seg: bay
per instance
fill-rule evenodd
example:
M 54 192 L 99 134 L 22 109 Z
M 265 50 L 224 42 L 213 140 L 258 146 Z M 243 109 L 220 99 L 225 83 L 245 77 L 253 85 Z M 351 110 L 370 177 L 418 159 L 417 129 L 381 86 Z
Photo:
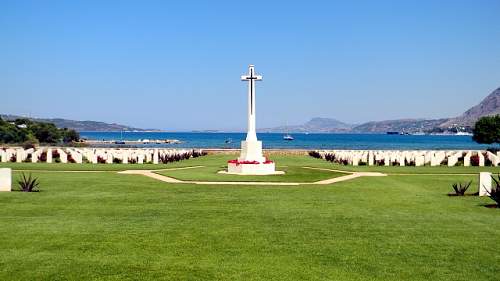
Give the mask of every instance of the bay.
M 376 134 L 293 134 L 294 140 L 290 141 L 283 140 L 283 134 L 275 133 L 260 133 L 258 136 L 259 140 L 263 141 L 263 147 L 269 149 L 383 149 L 399 150 L 408 149 L 419 149 L 423 150 L 438 149 L 485 149 L 489 145 L 481 145 L 474 142 L 471 136 L 439 135 L 398 135 Z M 156 147 L 179 148 L 240 148 L 240 142 L 245 139 L 246 133 L 204 133 L 182 132 L 80 132 L 81 138 L 92 140 L 115 140 L 134 141 L 147 139 L 152 140 L 174 139 L 179 140 L 183 143 L 177 144 L 157 144 L 153 143 L 145 144 L 142 143 L 134 144 L 133 147 Z M 110 145 L 98 145 L 101 146 L 119 146 L 114 144 Z

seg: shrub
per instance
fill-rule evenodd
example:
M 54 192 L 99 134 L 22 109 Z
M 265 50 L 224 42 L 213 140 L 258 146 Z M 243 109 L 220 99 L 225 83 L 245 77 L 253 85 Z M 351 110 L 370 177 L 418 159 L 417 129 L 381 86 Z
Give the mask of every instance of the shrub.
M 498 174 L 497 177 L 493 176 L 493 175 L 491 176 L 494 182 L 494 187 L 493 185 L 491 191 L 487 191 L 487 194 L 488 192 L 490 198 L 495 201 L 498 206 L 500 206 L 500 174 Z
M 326 155 L 325 153 L 325 160 L 328 161 L 333 162 L 335 161 L 335 157 L 334 154 L 327 153 Z
M 46 162 L 47 160 L 47 152 L 43 152 L 39 155 L 41 156 L 38 156 L 38 161 L 41 162 Z
M 25 141 L 22 145 L 22 146 L 25 150 L 33 148 L 34 150 L 36 147 L 37 144 L 38 146 L 38 142 L 35 140 L 29 140 Z
M 25 192 L 38 192 L 39 183 L 38 178 L 36 178 L 32 177 L 31 172 L 27 177 L 23 172 L 21 175 L 20 181 L 19 179 L 18 183 L 20 187 L 20 191 Z
M 56 150 L 52 150 L 52 154 L 53 162 L 58 163 L 62 162 L 61 161 L 59 152 Z
M 478 155 L 474 155 L 470 157 L 470 160 L 471 166 L 479 166 L 479 157 Z
M 104 164 L 106 163 L 106 159 L 105 159 L 101 156 L 97 156 L 97 163 L 100 164 Z
M 405 166 L 415 166 L 415 161 L 413 160 L 409 160 L 405 159 Z
M 76 163 L 76 162 L 70 153 L 69 155 L 68 153 L 67 159 L 68 163 Z
M 208 153 L 205 151 L 201 151 L 193 150 L 192 153 L 192 157 L 195 158 L 203 156 L 206 156 Z
M 123 161 L 118 158 L 113 158 L 113 162 L 114 164 L 118 164 L 123 163 L 121 162 Z
M 310 151 L 308 152 L 309 156 L 310 156 L 314 158 L 322 158 L 320 153 L 317 151 Z
M 493 166 L 493 164 L 489 158 L 483 155 L 484 157 L 484 165 L 487 166 Z
M 464 196 L 465 194 L 465 193 L 470 186 L 472 182 L 472 181 L 467 182 L 469 183 L 454 183 L 452 186 L 454 190 L 456 196 Z

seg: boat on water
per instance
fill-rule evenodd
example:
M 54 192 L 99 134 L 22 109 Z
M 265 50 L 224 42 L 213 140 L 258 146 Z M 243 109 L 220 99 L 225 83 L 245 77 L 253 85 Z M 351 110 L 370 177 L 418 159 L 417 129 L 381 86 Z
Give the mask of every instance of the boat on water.
M 287 134 L 283 136 L 283 139 L 287 141 L 291 141 L 294 140 L 294 137 L 289 134 Z

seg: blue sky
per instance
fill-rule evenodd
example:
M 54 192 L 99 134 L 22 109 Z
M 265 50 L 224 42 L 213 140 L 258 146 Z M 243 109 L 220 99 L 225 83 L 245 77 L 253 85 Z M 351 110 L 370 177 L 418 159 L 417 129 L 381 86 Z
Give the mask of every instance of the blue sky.
M 500 85 L 500 1 L 471 0 L 467 1 L 252 1 L 3 1 L 0 5 L 0 113 L 115 122 L 141 127 L 174 130 L 209 129 L 244 129 L 246 125 L 246 85 L 238 79 L 246 70 L 248 64 L 256 64 L 256 70 L 265 79 L 257 85 L 257 127 L 304 123 L 312 117 L 331 117 L 350 123 L 401 118 L 434 118 L 456 116 L 478 102 Z

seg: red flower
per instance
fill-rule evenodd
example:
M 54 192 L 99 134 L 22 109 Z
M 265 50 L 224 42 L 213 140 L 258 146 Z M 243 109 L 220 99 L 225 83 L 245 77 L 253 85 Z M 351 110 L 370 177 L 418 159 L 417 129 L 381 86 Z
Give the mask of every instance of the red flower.
M 236 164 L 238 167 L 238 165 L 247 164 L 260 164 L 260 162 L 253 160 L 255 161 L 240 161 L 236 159 L 234 160 L 229 160 L 228 163 L 231 164 Z M 270 164 L 274 162 L 266 159 L 266 161 L 262 163 L 263 164 Z

